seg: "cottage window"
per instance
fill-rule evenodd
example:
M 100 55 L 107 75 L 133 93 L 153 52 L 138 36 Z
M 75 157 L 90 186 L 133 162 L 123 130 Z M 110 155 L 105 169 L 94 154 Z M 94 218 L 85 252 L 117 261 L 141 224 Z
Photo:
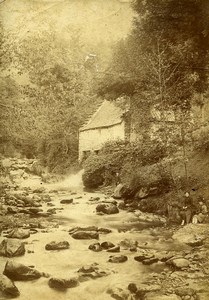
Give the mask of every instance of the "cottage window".
M 88 158 L 91 153 L 91 151 L 83 151 L 83 158 L 84 160 Z

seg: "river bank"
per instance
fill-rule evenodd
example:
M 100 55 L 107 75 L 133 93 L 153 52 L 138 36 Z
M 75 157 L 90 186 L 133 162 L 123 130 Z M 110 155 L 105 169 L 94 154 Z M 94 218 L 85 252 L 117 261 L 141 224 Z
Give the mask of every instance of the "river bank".
M 5 188 L 1 198 L 0 274 L 5 273 L 9 276 L 5 267 L 7 262 L 20 263 L 26 266 L 32 266 L 29 273 L 35 269 L 39 271 L 40 276 L 32 280 L 21 280 L 16 273 L 12 280 L 19 292 L 18 300 L 49 299 L 79 299 L 86 300 L 94 298 L 100 300 L 107 299 L 138 299 L 155 300 L 196 299 L 205 300 L 209 298 L 209 289 L 208 285 L 209 275 L 209 249 L 208 224 L 190 224 L 183 227 L 177 226 L 168 226 L 165 218 L 151 214 L 143 213 L 138 210 L 128 211 L 120 209 L 121 200 L 114 200 L 110 195 L 99 192 L 92 193 L 84 192 L 81 185 L 80 177 L 71 177 L 58 184 L 49 184 L 42 182 L 41 177 L 32 175 L 24 170 L 26 174 L 25 178 L 17 176 L 10 185 Z M 118 208 L 110 214 L 101 211 L 101 204 L 107 208 Z M 10 252 L 6 254 L 2 242 L 9 239 Z M 14 251 L 17 247 L 17 243 L 25 248 L 17 257 Z M 1 290 L 4 290 L 0 298 L 5 300 L 8 296 L 2 286 L 3 279 L 1 274 Z

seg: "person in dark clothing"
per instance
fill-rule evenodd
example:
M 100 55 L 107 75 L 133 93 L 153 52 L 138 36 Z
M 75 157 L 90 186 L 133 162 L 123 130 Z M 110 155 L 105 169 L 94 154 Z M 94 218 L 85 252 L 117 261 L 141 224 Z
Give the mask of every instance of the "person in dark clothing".
M 186 192 L 184 196 L 183 206 L 180 214 L 182 218 L 182 222 L 181 225 L 187 224 L 191 222 L 196 209 L 195 208 L 195 204 L 194 206 L 193 200 L 189 192 Z

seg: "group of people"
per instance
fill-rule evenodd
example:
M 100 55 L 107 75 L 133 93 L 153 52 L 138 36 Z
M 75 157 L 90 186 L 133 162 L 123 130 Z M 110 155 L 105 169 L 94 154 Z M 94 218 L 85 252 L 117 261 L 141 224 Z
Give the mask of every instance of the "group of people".
M 180 211 L 181 221 L 182 219 L 181 225 L 187 224 L 190 223 L 196 224 L 197 223 L 201 223 L 205 222 L 208 216 L 208 208 L 206 204 L 206 202 L 204 198 L 199 196 L 199 197 L 195 202 L 194 200 L 190 194 L 189 192 L 186 192 L 184 196 L 184 200 L 182 204 L 182 207 Z

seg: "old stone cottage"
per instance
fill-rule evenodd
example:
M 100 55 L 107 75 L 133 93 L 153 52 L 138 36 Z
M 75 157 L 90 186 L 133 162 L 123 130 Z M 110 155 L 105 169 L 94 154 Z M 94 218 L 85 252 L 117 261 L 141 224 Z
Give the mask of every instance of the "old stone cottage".
M 90 153 L 95 152 L 93 153 L 98 153 L 101 148 L 105 142 L 110 141 L 119 140 L 117 139 L 124 140 L 129 140 L 129 131 L 130 131 L 128 123 L 128 118 L 126 118 L 127 112 L 125 109 L 121 108 L 117 103 L 105 100 L 102 104 L 92 116 L 88 122 L 84 126 L 80 128 L 79 133 L 79 161 L 80 161 L 88 157 Z
M 133 142 L 141 140 L 141 132 L 135 129 L 134 119 L 133 121 L 128 108 L 122 108 L 119 101 L 109 101 L 105 100 L 84 126 L 79 129 L 79 159 L 80 161 L 88 157 L 91 152 L 98 153 L 105 142 L 120 139 L 120 140 Z M 170 130 L 169 137 L 171 140 L 176 138 L 180 134 L 181 124 L 178 119 L 180 115 L 171 110 L 164 111 L 164 122 L 162 117 L 162 113 L 158 108 L 153 106 L 151 110 L 151 117 L 150 122 L 147 126 L 147 132 L 153 142 L 160 139 L 161 134 L 161 128 L 164 128 L 166 123 L 166 128 Z M 185 122 L 188 126 L 183 125 L 186 131 L 185 133 L 190 136 L 189 139 L 193 142 L 199 139 L 202 134 L 207 134 L 209 130 L 209 102 L 207 98 L 200 104 L 193 104 L 189 113 L 189 118 Z

